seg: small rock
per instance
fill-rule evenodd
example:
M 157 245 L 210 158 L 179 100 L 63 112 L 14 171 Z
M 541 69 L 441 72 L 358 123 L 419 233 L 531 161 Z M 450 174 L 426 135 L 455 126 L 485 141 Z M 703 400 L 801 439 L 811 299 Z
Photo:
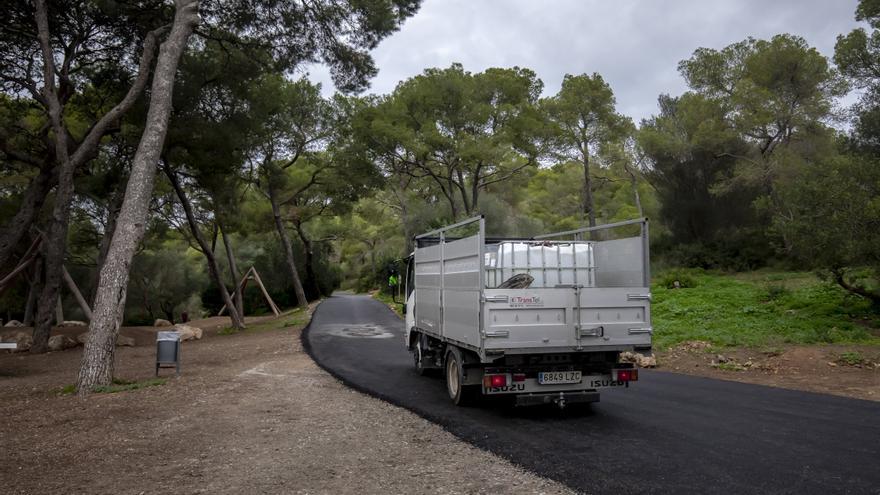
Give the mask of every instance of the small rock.
M 827 365 L 831 367 L 837 367 L 838 365 L 836 363 L 832 362 L 827 362 Z
M 20 321 L 16 320 L 11 320 L 5 324 L 4 327 L 10 328 L 17 327 L 22 327 L 24 326 Z
M 60 327 L 87 327 L 88 325 L 86 322 L 74 320 L 67 320 L 58 325 Z
M 153 326 L 156 327 L 163 327 L 172 326 L 172 323 L 168 320 L 160 318 L 155 320 Z
M 657 362 L 655 356 L 648 356 L 638 355 L 639 357 L 637 363 L 639 367 L 646 368 L 653 368 L 657 366 Z
M 681 284 L 680 281 L 676 280 L 673 283 L 673 288 L 677 289 L 681 288 Z
M 635 353 L 628 351 L 626 351 L 619 354 L 619 362 L 626 363 L 634 363 L 636 362 Z
M 726 357 L 720 354 L 719 353 L 716 357 L 717 362 L 721 363 L 725 363 L 729 361 L 730 360 Z
M 135 346 L 135 339 L 132 337 L 121 335 L 117 336 L 116 346 Z
M 176 331 L 180 333 L 180 342 L 191 340 L 197 340 L 201 339 L 203 333 L 201 328 L 196 327 L 183 324 L 177 324 L 172 327 Z
M 646 356 L 642 354 L 628 351 L 620 353 L 619 360 L 622 363 L 633 363 L 643 368 L 651 368 L 657 366 L 656 358 L 652 356 Z
M 51 351 L 61 351 L 70 348 L 75 347 L 79 344 L 77 341 L 65 335 L 56 335 L 49 338 L 48 343 L 48 349 Z

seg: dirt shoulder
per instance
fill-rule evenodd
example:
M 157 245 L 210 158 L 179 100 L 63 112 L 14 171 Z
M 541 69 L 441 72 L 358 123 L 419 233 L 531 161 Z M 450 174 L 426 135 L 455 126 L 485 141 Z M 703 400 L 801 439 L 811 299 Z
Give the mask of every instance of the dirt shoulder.
M 0 439 L 0 471 L 5 493 L 339 493 L 425 492 L 442 493 L 568 493 L 567 488 L 526 472 L 497 457 L 466 444 L 439 427 L 404 410 L 348 389 L 314 364 L 302 350 L 299 339 L 302 325 L 284 326 L 266 321 L 241 334 L 225 335 L 207 331 L 204 339 L 182 344 L 182 376 L 174 378 L 170 369 L 162 373 L 170 379 L 163 385 L 81 399 L 55 392 L 74 381 L 82 347 L 44 355 L 0 354 Z M 118 349 L 117 377 L 140 382 L 153 377 L 155 350 L 151 344 Z M 292 323 L 287 315 L 275 323 Z
M 791 345 L 768 348 L 715 348 L 707 342 L 691 341 L 676 346 L 668 350 L 655 353 L 659 368 L 663 370 L 721 379 L 836 395 L 869 400 L 880 401 L 880 347 L 869 345 Z

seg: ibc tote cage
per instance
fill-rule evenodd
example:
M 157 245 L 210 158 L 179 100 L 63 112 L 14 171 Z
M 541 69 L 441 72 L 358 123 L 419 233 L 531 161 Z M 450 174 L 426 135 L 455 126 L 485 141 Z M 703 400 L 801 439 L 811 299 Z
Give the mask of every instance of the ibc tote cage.
M 616 287 L 637 286 L 650 287 L 649 228 L 647 217 L 535 236 L 530 238 L 506 238 L 486 237 L 484 216 L 480 215 L 415 237 L 416 247 L 440 246 L 440 280 L 448 262 L 456 261 L 455 257 L 445 257 L 442 246 L 447 243 L 468 238 L 449 236 L 449 232 L 478 224 L 479 263 L 480 279 L 485 290 L 495 288 L 515 274 L 527 274 L 533 277 L 531 288 L 580 287 Z M 585 240 L 584 236 L 596 232 L 622 228 L 635 225 L 639 225 L 639 235 L 609 240 Z

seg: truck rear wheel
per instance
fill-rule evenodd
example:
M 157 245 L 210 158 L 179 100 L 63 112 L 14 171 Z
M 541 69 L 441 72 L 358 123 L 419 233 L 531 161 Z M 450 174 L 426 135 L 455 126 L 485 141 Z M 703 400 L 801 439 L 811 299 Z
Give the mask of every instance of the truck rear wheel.
M 422 339 L 420 336 L 417 340 L 416 344 L 413 348 L 414 369 L 418 375 L 423 376 L 428 373 L 428 369 L 424 365 L 424 356 L 422 344 Z
M 446 374 L 447 390 L 451 399 L 455 405 L 462 406 L 471 404 L 475 401 L 479 391 L 478 386 L 470 385 L 464 385 L 464 376 L 463 361 L 460 352 L 454 348 L 447 353 L 446 364 Z

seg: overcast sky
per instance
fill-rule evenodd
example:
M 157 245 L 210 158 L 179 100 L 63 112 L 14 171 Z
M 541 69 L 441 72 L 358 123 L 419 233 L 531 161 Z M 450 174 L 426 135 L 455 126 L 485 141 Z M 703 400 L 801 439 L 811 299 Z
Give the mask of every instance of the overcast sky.
M 405 23 L 401 30 L 383 41 L 373 53 L 379 72 L 368 93 L 390 93 L 399 81 L 412 77 L 428 67 L 447 67 L 454 62 L 461 62 L 467 71 L 480 72 L 489 67 L 528 67 L 535 71 L 544 83 L 545 96 L 557 93 L 564 75 L 599 72 L 609 82 L 617 97 L 618 111 L 631 117 L 637 122 L 655 113 L 657 97 L 660 93 L 679 94 L 686 89 L 676 69 L 678 61 L 689 57 L 697 47 L 720 48 L 748 37 L 767 38 L 779 33 L 799 34 L 826 56 L 832 56 L 836 35 L 848 32 L 857 26 L 853 16 L 858 0 L 429 0 L 425 0 L 419 12 Z M 325 94 L 333 93 L 333 86 L 325 69 L 313 66 L 309 78 L 323 84 Z

